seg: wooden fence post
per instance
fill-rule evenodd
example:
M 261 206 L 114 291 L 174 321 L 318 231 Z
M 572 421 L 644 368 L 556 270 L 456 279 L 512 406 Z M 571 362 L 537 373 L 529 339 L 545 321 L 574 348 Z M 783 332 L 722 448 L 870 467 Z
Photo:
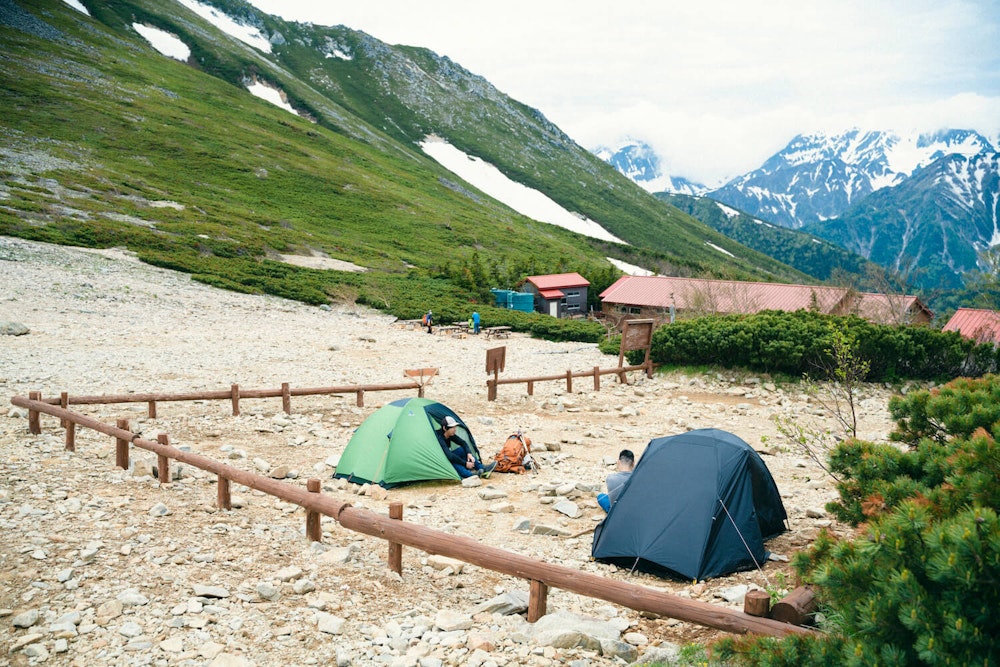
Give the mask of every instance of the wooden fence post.
M 232 413 L 233 416 L 239 416 L 240 414 L 239 401 L 240 397 L 239 392 L 239 384 L 231 384 L 231 391 Z
M 600 370 L 599 366 L 594 366 L 593 372 L 594 378 L 594 390 L 599 392 L 600 388 Z
M 535 580 L 531 580 L 527 613 L 527 622 L 534 623 L 546 614 L 548 586 L 543 582 Z
M 76 424 L 71 421 L 67 421 L 65 432 L 65 451 L 75 451 L 75 440 Z
M 364 407 L 364 389 L 358 389 L 356 393 L 356 407 Z
M 219 474 L 218 479 L 217 500 L 216 505 L 221 509 L 228 510 L 232 510 L 230 487 L 230 480 L 220 475 Z
M 116 466 L 126 470 L 129 468 L 129 449 L 130 441 L 120 438 L 116 438 Z M 117 419 L 117 428 L 124 430 L 130 430 L 128 419 L 122 418 Z
M 389 568 L 398 574 L 402 575 L 402 545 L 391 541 L 389 543 L 388 562 Z M 400 502 L 392 502 L 389 506 L 389 519 L 402 520 L 403 514 L 403 504 Z
M 64 409 L 68 409 L 69 404 L 68 397 L 68 392 L 63 391 L 65 392 L 61 392 L 60 399 L 60 406 Z M 68 426 L 68 421 L 64 419 L 60 419 L 60 426 L 64 428 Z
M 39 412 L 29 408 L 28 415 L 29 432 L 36 435 L 41 433 Z M 40 401 L 41 399 L 41 392 L 37 391 L 31 391 L 29 394 L 29 400 Z
M 306 536 L 310 541 L 317 542 L 322 542 L 321 519 L 321 514 L 313 510 L 307 510 L 306 515 Z M 317 478 L 311 478 L 307 480 L 307 490 L 311 493 L 319 493 L 321 490 L 321 481 Z
M 567 369 L 566 374 L 566 389 L 567 393 L 572 393 L 572 371 Z
M 528 381 L 527 384 L 527 392 L 528 396 L 533 395 L 534 387 L 534 382 L 532 381 Z
M 165 454 L 158 454 L 158 470 L 157 475 L 160 485 L 170 483 L 171 479 L 170 470 L 170 460 Z M 162 445 L 169 446 L 169 435 L 161 433 L 157 437 L 157 442 Z
M 151 400 L 152 401 L 148 401 L 148 409 L 147 413 L 149 418 L 156 418 L 157 414 L 156 409 L 156 402 Z
M 287 414 L 291 414 L 291 402 L 290 387 L 289 383 L 285 382 L 281 384 L 282 399 L 282 403 L 283 411 Z

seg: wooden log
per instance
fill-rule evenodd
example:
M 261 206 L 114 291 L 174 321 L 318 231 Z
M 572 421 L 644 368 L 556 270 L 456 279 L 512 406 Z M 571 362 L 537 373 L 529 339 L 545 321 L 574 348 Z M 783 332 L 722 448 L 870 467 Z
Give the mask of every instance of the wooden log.
M 398 574 L 402 575 L 402 545 L 395 542 L 389 541 L 388 561 L 388 565 L 390 569 Z M 397 520 L 401 521 L 403 517 L 403 504 L 400 502 L 392 502 L 389 506 L 389 518 L 393 520 Z
M 124 438 L 119 435 L 116 439 L 116 466 L 127 470 L 129 467 L 129 446 L 130 440 Z M 129 431 L 130 429 L 128 420 L 124 418 L 118 418 L 117 423 L 118 430 Z
M 232 405 L 232 416 L 239 416 L 240 414 L 239 402 L 240 398 L 240 392 L 238 384 L 232 384 L 230 394 Z
M 157 453 L 158 461 L 157 476 L 160 484 L 167 484 L 171 482 L 170 467 L 170 460 L 164 453 Z M 162 433 L 157 435 L 157 442 L 162 445 L 169 446 L 169 435 Z
M 307 510 L 306 515 L 306 536 L 310 541 L 317 542 L 322 542 L 321 518 L 321 514 L 313 510 Z M 307 491 L 311 493 L 320 493 L 321 489 L 321 481 L 317 478 L 310 478 L 307 482 Z
M 230 483 L 229 479 L 228 479 L 219 474 L 218 478 L 217 489 L 217 499 L 216 504 L 218 508 L 226 510 L 232 510 Z
M 281 384 L 282 396 L 282 403 L 283 411 L 287 414 L 291 414 L 291 398 L 290 387 L 289 383 L 286 382 Z
M 544 583 L 533 579 L 530 581 L 529 598 L 527 613 L 527 621 L 533 623 L 537 621 L 546 614 L 548 586 Z
M 40 420 L 40 413 L 36 410 L 29 408 L 28 417 L 29 433 L 37 435 L 41 433 Z M 29 399 L 35 401 L 41 401 L 41 393 L 38 391 L 31 391 L 29 394 Z
M 817 606 L 813 590 L 807 586 L 801 586 L 794 589 L 786 596 L 771 608 L 771 619 L 797 626 L 807 625 L 813 622 Z
M 749 590 L 744 599 L 744 613 L 754 616 L 761 617 L 767 617 L 770 609 L 770 595 L 766 591 L 758 590 Z

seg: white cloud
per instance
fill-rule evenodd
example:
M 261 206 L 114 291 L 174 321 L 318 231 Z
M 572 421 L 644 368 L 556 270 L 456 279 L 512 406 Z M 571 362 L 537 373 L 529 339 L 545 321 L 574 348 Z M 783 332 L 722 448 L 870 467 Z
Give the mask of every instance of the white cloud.
M 595 0 L 510 0 L 502 5 L 478 5 L 456 0 L 382 0 L 377 3 L 314 3 L 303 0 L 252 0 L 260 9 L 291 19 L 329 25 L 344 24 L 388 42 L 422 46 L 448 56 L 518 100 L 537 108 L 585 147 L 608 144 L 625 135 L 648 140 L 677 174 L 709 183 L 754 168 L 797 134 L 860 126 L 971 127 L 994 136 L 1000 132 L 1000 7 L 996 0 L 908 0 L 702 0 L 686 3 L 600 3 Z

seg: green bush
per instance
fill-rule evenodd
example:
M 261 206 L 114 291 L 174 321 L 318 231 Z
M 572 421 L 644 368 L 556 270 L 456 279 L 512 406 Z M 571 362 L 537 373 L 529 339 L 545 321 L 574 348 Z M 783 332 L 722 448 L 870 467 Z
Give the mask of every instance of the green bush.
M 840 317 L 808 312 L 766 311 L 751 315 L 715 315 L 680 321 L 659 327 L 654 333 L 651 352 L 654 363 L 670 365 L 712 365 L 799 376 L 831 367 L 834 336 L 837 332 L 845 333 L 854 343 L 858 356 L 871 364 L 867 381 L 893 381 L 905 379 L 951 379 L 973 368 L 981 372 L 997 370 L 997 355 L 953 332 L 941 332 L 926 327 L 877 325 L 855 316 Z M 618 345 L 610 341 L 602 344 L 602 351 L 616 354 Z
M 831 459 L 831 468 L 839 477 L 840 501 L 830 506 L 842 520 L 867 527 L 856 539 L 837 540 L 823 532 L 809 552 L 798 554 L 793 562 L 802 580 L 813 585 L 828 622 L 826 634 L 784 639 L 727 639 L 713 646 L 713 661 L 741 665 L 996 665 L 1000 660 L 1000 613 L 1000 521 L 996 512 L 1000 502 L 1000 450 L 995 439 L 1000 427 L 995 404 L 1000 378 L 990 375 L 978 380 L 958 380 L 934 392 L 919 392 L 894 402 L 893 412 L 901 427 L 892 437 L 911 446 L 907 451 L 892 445 L 847 441 L 836 448 Z

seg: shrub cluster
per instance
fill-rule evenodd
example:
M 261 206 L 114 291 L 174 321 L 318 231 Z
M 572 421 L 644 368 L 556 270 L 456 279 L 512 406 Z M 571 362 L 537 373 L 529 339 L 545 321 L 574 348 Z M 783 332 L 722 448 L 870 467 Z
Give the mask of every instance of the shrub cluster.
M 992 345 L 978 345 L 954 332 L 943 332 L 926 327 L 878 325 L 856 316 L 833 316 L 804 311 L 790 312 L 766 311 L 757 314 L 707 316 L 662 326 L 654 332 L 651 352 L 654 363 L 670 365 L 715 365 L 799 376 L 831 367 L 834 333 L 843 332 L 855 343 L 857 355 L 871 363 L 867 381 L 892 381 L 906 379 L 949 379 L 962 375 L 976 376 L 998 370 L 998 351 Z M 617 343 L 609 342 L 601 347 L 605 352 L 617 353 Z
M 937 390 L 916 392 L 893 400 L 890 408 L 899 426 L 892 439 L 907 446 L 846 441 L 831 456 L 831 471 L 840 478 L 839 501 L 828 506 L 840 518 L 865 529 L 855 540 L 837 540 L 824 533 L 809 552 L 796 556 L 795 565 L 801 579 L 813 585 L 830 624 L 827 634 L 783 640 L 724 640 L 715 647 L 714 659 L 733 664 L 802 665 L 994 665 L 1000 663 L 1000 644 L 995 639 L 1000 631 L 1000 518 L 1000 450 L 995 439 L 1000 433 L 996 399 L 1000 394 L 1000 376 L 989 375 L 977 380 L 959 379 Z

